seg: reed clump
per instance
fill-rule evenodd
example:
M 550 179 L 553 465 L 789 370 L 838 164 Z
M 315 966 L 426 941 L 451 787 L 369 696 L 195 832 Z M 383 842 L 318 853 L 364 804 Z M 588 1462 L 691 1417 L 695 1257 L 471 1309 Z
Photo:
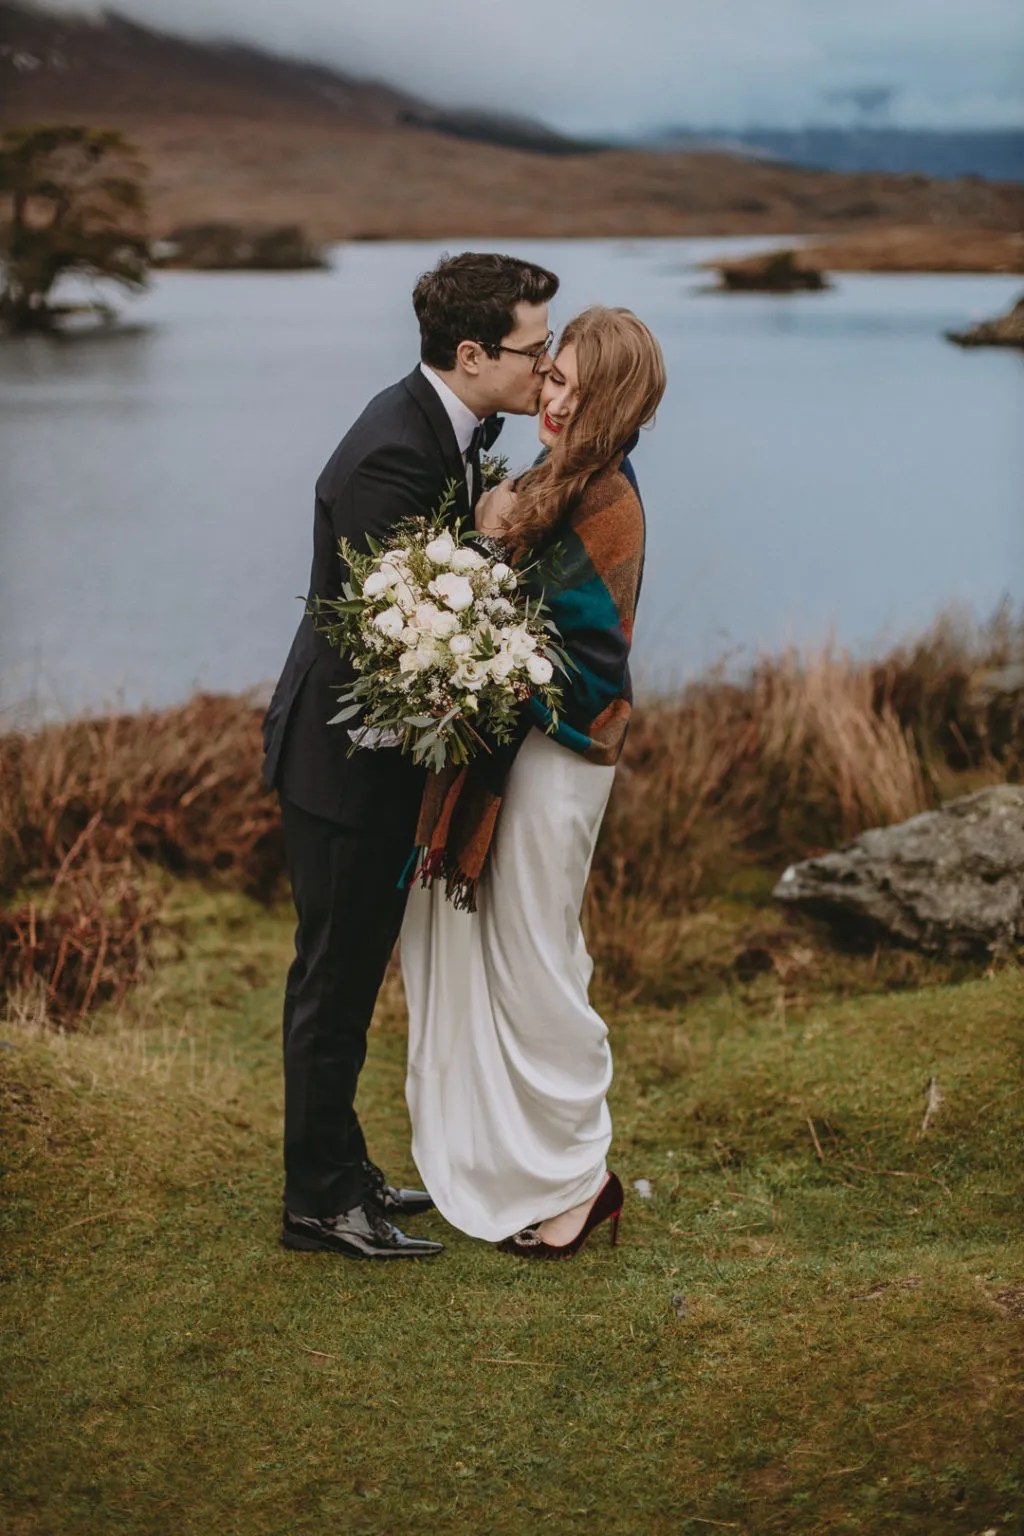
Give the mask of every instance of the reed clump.
M 147 968 L 160 902 L 157 892 L 127 860 L 118 864 L 98 857 L 94 849 L 88 848 L 65 863 L 47 892 L 28 895 L 23 902 L 0 912 L 0 988 L 6 995 L 38 995 L 39 1014 L 49 1022 L 66 1029 L 79 1025 L 93 1006 L 105 1002 L 119 1003 Z
M 636 712 L 596 857 L 586 905 L 591 949 L 610 985 L 640 996 L 671 975 L 671 959 L 703 903 L 741 887 L 760 893 L 784 864 L 844 843 L 867 827 L 896 822 L 982 783 L 1019 779 L 1024 771 L 1024 688 L 1013 689 L 1013 672 L 1024 665 L 1024 619 L 1004 607 L 981 629 L 952 614 L 879 661 L 861 662 L 831 646 L 810 657 L 792 651 L 761 659 L 740 679 L 720 667 L 670 697 L 648 699 Z M 110 967 L 135 975 L 141 941 L 157 921 L 146 868 L 211 879 L 265 899 L 283 889 L 283 858 L 276 802 L 259 781 L 261 707 L 254 697 L 199 694 L 177 709 L 83 720 L 0 737 L 0 932 L 11 954 L 0 975 L 5 987 L 23 983 L 28 971 L 43 976 L 58 1014 L 73 1018 L 102 995 L 118 995 Z M 86 956 L 103 948 L 102 979 L 94 980 Z M 111 895 L 125 917 L 123 934 L 109 916 Z
M 949 609 L 922 635 L 897 646 L 871 668 L 874 707 L 889 706 L 905 728 L 913 733 L 915 745 L 928 771 L 941 778 L 946 769 L 961 773 L 982 766 L 999 768 L 1004 776 L 1018 783 L 1024 774 L 1024 679 L 1019 670 L 1024 664 L 1024 616 L 1015 614 L 1010 602 L 1002 603 L 987 623 L 979 626 L 965 613 Z
M 282 859 L 276 804 L 258 781 L 260 711 L 252 698 L 199 694 L 178 709 L 73 721 L 32 732 L 10 732 L 0 740 L 0 988 L 7 994 L 41 986 L 49 1019 L 67 1028 L 76 1024 L 96 1003 L 121 999 L 142 970 L 161 907 L 155 869 L 212 879 L 266 897 L 280 878 Z
M 260 711 L 252 697 L 201 693 L 175 709 L 79 720 L 30 733 L 16 732 L 0 738 L 0 892 L 9 894 L 25 882 L 51 878 L 79 841 L 96 859 L 118 864 L 126 858 L 179 873 L 213 878 L 256 895 L 268 894 L 283 867 L 276 806 L 259 781 Z

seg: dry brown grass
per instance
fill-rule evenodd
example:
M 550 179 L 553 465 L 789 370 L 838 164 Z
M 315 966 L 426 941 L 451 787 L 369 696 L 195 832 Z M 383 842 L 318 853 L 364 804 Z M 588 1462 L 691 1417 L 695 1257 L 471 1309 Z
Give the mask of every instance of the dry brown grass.
M 127 858 L 184 873 L 214 877 L 254 894 L 266 894 L 280 875 L 281 855 L 276 804 L 259 782 L 260 712 L 252 698 L 199 694 L 177 709 L 77 721 L 28 734 L 17 731 L 0 739 L 0 891 L 11 892 L 24 882 L 52 878 L 76 844 L 86 844 L 96 858 L 116 864 Z
M 707 898 L 736 889 L 760 870 L 759 900 L 772 870 L 850 839 L 866 827 L 899 821 L 964 789 L 1022 776 L 1024 721 L 1020 698 L 980 687 L 987 673 L 1024 660 L 1024 620 L 1005 607 L 982 629 L 953 614 L 878 662 L 858 662 L 833 647 L 809 658 L 792 651 L 760 661 L 739 681 L 719 669 L 670 698 L 652 699 L 637 710 L 595 862 L 587 909 L 589 941 L 608 984 L 633 996 L 655 993 Z M 138 881 L 147 864 L 222 882 L 265 898 L 282 885 L 283 865 L 276 803 L 258 781 L 260 709 L 253 698 L 201 694 L 175 710 L 80 721 L 0 738 L 0 898 L 15 908 L 0 914 L 0 932 L 9 953 L 0 978 L 8 989 L 41 975 L 59 1017 L 74 1018 L 100 996 L 116 996 L 134 978 L 154 918 L 153 899 Z
M 252 699 L 200 694 L 178 709 L 76 721 L 32 733 L 14 732 L 0 738 L 0 985 L 5 994 L 41 987 L 48 1017 L 64 1027 L 75 1025 L 98 1001 L 120 1001 L 143 967 L 160 908 L 159 896 L 145 873 L 147 865 L 215 879 L 266 896 L 280 877 L 282 862 L 276 804 L 258 781 L 260 713 Z
M 913 737 L 885 698 L 875 701 L 870 670 L 829 649 L 807 662 L 794 651 L 756 666 L 748 698 L 756 740 L 757 801 L 763 832 L 781 843 L 852 838 L 867 826 L 889 824 L 906 818 L 927 807 L 927 791 Z
M 80 1024 L 93 1006 L 108 1001 L 119 1003 L 146 968 L 160 901 L 156 891 L 141 880 L 129 862 L 117 865 L 101 860 L 92 850 L 76 862 L 65 862 L 55 882 L 42 897 L 28 896 L 23 905 L 0 913 L 0 988 L 6 995 L 21 994 L 35 998 L 42 1016 L 65 1029 Z
M 916 747 L 929 772 L 940 779 L 946 770 L 994 769 L 1007 778 L 1019 779 L 1024 770 L 1024 690 L 1003 692 L 986 684 L 993 673 L 1024 662 L 1024 615 L 1017 616 L 1009 603 L 1003 603 L 987 623 L 978 627 L 968 615 L 951 608 L 926 633 L 897 647 L 872 668 L 873 701 L 877 710 L 888 704 L 904 726 L 913 732 Z

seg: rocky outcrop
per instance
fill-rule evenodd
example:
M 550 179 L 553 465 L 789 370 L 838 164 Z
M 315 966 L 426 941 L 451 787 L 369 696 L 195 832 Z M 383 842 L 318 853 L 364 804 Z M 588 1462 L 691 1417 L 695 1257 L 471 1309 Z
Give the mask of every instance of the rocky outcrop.
M 1003 952 L 1024 941 L 1024 787 L 1006 784 L 987 788 L 893 826 L 869 830 L 840 850 L 789 867 L 772 894 L 785 904 L 801 908 L 851 932 L 866 929 L 933 952 L 964 955 Z
M 323 268 L 327 265 L 323 252 L 309 241 L 303 230 L 297 225 L 245 225 L 228 222 L 207 222 L 176 227 L 158 246 L 156 265 L 160 266 L 211 271 L 257 270 L 272 271 L 288 271 Z
M 826 275 L 821 269 L 802 263 L 796 251 L 781 250 L 731 263 L 714 263 L 719 275 L 721 290 L 784 293 L 800 291 L 819 291 L 830 286 Z
M 1006 346 L 1024 348 L 1024 298 L 1023 296 L 1007 314 L 992 321 L 979 323 L 961 332 L 945 332 L 948 339 L 963 347 L 988 346 Z

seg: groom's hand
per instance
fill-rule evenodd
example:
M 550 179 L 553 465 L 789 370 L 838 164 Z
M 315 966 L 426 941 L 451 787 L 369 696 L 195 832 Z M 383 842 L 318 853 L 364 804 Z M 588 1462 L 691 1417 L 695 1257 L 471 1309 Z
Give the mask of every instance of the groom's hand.
M 483 493 L 478 500 L 475 509 L 475 524 L 477 532 L 493 537 L 502 537 L 513 518 L 516 501 L 511 479 L 506 479 L 491 490 Z

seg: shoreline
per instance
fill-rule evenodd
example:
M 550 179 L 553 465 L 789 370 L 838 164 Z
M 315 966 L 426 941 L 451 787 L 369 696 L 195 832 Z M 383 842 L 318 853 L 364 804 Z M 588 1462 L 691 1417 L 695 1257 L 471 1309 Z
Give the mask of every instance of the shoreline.
M 911 228 L 899 226 L 841 233 L 833 239 L 822 241 L 815 235 L 803 237 L 795 252 L 797 266 L 835 272 L 1009 275 L 1024 274 L 1024 233 L 988 230 Z
M 427 129 L 264 118 L 236 114 L 169 112 L 158 115 L 67 107 L 50 115 L 119 130 L 136 146 L 147 171 L 152 237 L 163 238 L 177 226 L 218 221 L 300 226 L 313 245 L 349 241 L 450 239 L 454 229 L 465 239 L 625 239 L 653 237 L 799 239 L 827 245 L 835 268 L 840 257 L 854 270 L 932 270 L 940 250 L 939 270 L 1024 271 L 1024 184 L 964 179 L 945 181 L 915 175 L 817 170 L 723 153 L 610 149 L 553 157 L 460 139 Z M 0 128 L 25 118 L 9 110 L 0 114 Z M 949 254 L 955 244 L 968 254 Z

